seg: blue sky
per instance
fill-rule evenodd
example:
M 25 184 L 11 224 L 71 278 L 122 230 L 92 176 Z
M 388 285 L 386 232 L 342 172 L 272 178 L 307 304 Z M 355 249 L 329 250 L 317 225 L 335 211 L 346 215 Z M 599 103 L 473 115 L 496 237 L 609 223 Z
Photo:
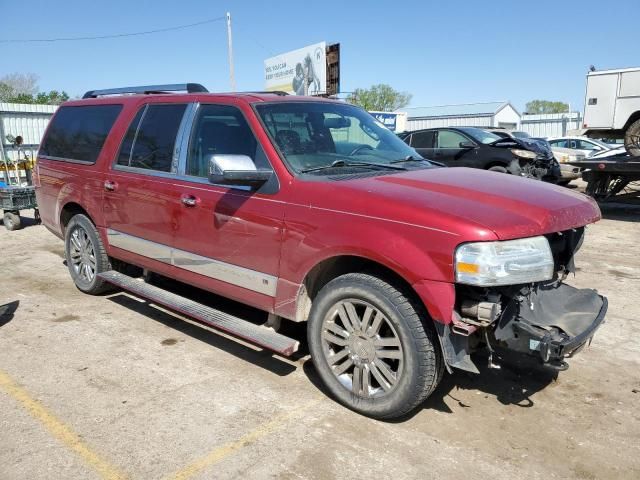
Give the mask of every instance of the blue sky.
M 592 1 L 426 1 L 272 1 L 268 2 L 191 0 L 142 2 L 115 0 L 97 2 L 81 1 L 0 1 L 0 39 L 82 36 L 141 31 L 191 23 L 232 13 L 237 90 L 263 89 L 263 59 L 322 40 L 342 43 L 342 91 L 384 82 L 413 94 L 412 106 L 509 100 L 521 111 L 527 101 L 536 98 L 565 101 L 582 109 L 585 74 L 590 63 L 601 69 L 639 65 L 637 22 L 640 17 L 640 0 Z M 95 88 L 190 81 L 202 83 L 212 91 L 229 91 L 225 23 L 219 22 L 184 30 L 124 39 L 28 44 L 0 42 L 0 76 L 16 71 L 37 73 L 42 90 L 65 90 L 74 96 Z

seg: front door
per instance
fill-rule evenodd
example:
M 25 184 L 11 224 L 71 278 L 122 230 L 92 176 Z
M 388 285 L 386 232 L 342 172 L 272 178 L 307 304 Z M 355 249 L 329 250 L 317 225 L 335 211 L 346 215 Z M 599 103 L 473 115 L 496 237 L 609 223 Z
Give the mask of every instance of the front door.
M 475 143 L 468 138 L 457 131 L 444 129 L 438 131 L 435 141 L 434 155 L 433 159 L 451 167 L 473 167 L 475 158 L 477 154 L 476 149 L 464 147 L 460 146 L 464 143 Z
M 176 215 L 180 208 L 180 198 L 175 185 L 178 161 L 175 149 L 181 124 L 188 106 L 184 103 L 176 104 L 147 104 L 138 111 L 125 136 L 118 156 L 105 174 L 103 208 L 107 239 L 110 247 L 118 249 L 111 253 L 123 260 L 163 273 L 171 269 L 171 246 L 176 223 Z
M 212 155 L 242 155 L 250 157 L 258 168 L 272 168 L 240 108 L 229 104 L 201 104 L 196 112 L 188 141 L 187 154 L 180 168 L 184 173 L 176 183 L 180 191 L 181 209 L 175 228 L 173 259 L 177 274 L 182 280 L 233 298 L 237 298 L 260 308 L 271 310 L 276 291 L 282 236 L 284 208 L 278 197 L 278 185 L 275 177 L 256 192 L 246 187 L 232 187 L 211 184 L 208 180 L 209 165 Z

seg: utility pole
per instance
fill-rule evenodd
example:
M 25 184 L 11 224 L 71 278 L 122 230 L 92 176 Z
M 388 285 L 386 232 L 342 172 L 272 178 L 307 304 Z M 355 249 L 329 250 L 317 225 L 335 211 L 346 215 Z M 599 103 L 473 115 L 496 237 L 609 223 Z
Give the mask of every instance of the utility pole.
M 226 12 L 227 24 L 228 48 L 229 71 L 231 91 L 236 91 L 236 87 L 234 71 L 232 40 L 231 21 L 231 17 L 230 12 Z

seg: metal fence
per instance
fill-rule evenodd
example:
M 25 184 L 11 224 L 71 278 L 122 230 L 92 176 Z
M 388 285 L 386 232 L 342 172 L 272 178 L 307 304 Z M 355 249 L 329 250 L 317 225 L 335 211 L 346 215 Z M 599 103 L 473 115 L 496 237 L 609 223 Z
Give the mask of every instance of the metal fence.
M 522 114 L 520 122 L 520 130 L 527 132 L 533 137 L 538 137 L 545 138 L 566 136 L 568 131 L 581 128 L 582 120 L 581 112 L 567 112 L 569 113 L 551 114 L 539 114 L 535 115 L 527 114 Z
M 8 141 L 7 135 L 22 136 L 24 144 L 21 147 L 22 151 L 27 153 L 34 158 L 45 130 L 51 117 L 58 107 L 53 105 L 16 104 L 14 103 L 0 103 L 0 140 L 1 144 L 0 155 L 4 153 L 5 157 L 11 160 L 17 159 L 17 148 Z

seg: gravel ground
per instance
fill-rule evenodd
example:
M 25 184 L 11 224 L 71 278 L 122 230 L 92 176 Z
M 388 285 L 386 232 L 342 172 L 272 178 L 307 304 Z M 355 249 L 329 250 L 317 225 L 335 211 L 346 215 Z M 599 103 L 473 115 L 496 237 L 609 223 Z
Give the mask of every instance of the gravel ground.
M 170 478 L 332 479 L 337 478 L 505 478 L 640 478 L 640 342 L 640 305 L 640 205 L 610 205 L 603 208 L 605 219 L 589 228 L 585 243 L 577 258 L 578 272 L 568 283 L 597 289 L 609 298 L 609 315 L 590 347 L 571 360 L 571 368 L 557 376 L 543 371 L 504 366 L 499 370 L 483 368 L 480 376 L 459 372 L 447 376 L 429 400 L 414 415 L 392 424 L 371 420 L 348 411 L 325 396 L 305 352 L 289 361 L 183 321 L 177 316 L 121 293 L 98 297 L 87 296 L 74 289 L 63 261 L 63 243 L 41 227 L 30 222 L 22 231 L 9 232 L 0 227 L 0 462 L 0 479 L 101 478 L 161 479 Z M 208 295 L 206 302 L 260 321 L 260 313 Z M 304 340 L 304 330 L 298 325 L 287 332 Z M 202 299 L 204 293 L 188 289 L 190 296 Z

